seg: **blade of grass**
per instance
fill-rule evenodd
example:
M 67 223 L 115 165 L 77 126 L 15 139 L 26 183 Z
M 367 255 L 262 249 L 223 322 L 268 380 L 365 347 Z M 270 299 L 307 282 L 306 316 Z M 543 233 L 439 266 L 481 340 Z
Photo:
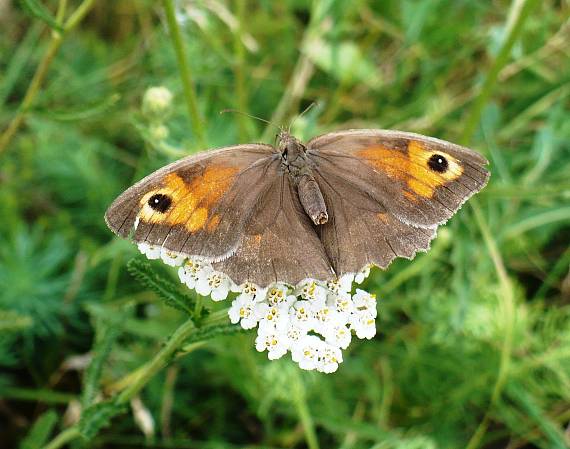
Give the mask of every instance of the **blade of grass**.
M 243 30 L 245 18 L 245 0 L 236 0 L 238 28 L 233 32 L 234 42 L 234 52 L 235 56 L 233 61 L 235 82 L 236 102 L 236 109 L 246 113 L 248 108 L 247 101 L 248 96 L 247 94 L 244 74 L 245 62 L 245 49 L 243 41 Z M 249 137 L 247 127 L 246 116 L 238 113 L 237 117 L 239 128 L 239 136 L 241 141 L 245 141 Z
M 501 348 L 499 369 L 495 383 L 492 392 L 488 408 L 482 420 L 466 447 L 468 449 L 474 449 L 480 446 L 483 437 L 487 430 L 490 419 L 490 412 L 492 408 L 498 401 L 503 391 L 510 371 L 513 340 L 515 313 L 515 304 L 514 291 L 509 278 L 501 255 L 495 240 L 492 236 L 492 233 L 483 217 L 481 209 L 477 201 L 472 201 L 472 206 L 477 224 L 483 236 L 486 245 L 489 252 L 499 279 L 500 287 L 499 297 L 500 301 L 499 305 L 500 315 L 504 321 L 504 337 Z
M 194 133 L 200 146 L 205 147 L 206 145 L 205 130 L 198 106 L 197 97 L 190 67 L 188 63 L 188 59 L 181 32 L 178 22 L 176 18 L 175 7 L 173 0 L 163 0 L 163 6 L 165 11 L 167 23 L 178 64 L 186 104 Z
M 306 391 L 299 371 L 294 371 L 295 381 L 291 390 L 293 403 L 296 409 L 304 431 L 308 449 L 319 449 L 319 444 L 315 429 L 314 422 L 307 403 Z
M 285 91 L 281 99 L 272 116 L 270 121 L 277 126 L 282 126 L 285 118 L 291 111 L 296 102 L 300 100 L 308 85 L 315 71 L 314 65 L 309 57 L 304 50 L 314 40 L 319 38 L 322 31 L 321 24 L 327 16 L 327 13 L 332 4 L 331 0 L 330 1 L 315 2 L 311 12 L 311 18 L 303 37 L 300 45 L 301 53 L 296 63 Z M 267 126 L 260 140 L 267 141 L 274 131 L 272 127 Z
M 501 350 L 499 370 L 492 392 L 489 405 L 481 422 L 467 444 L 466 449 L 475 449 L 479 447 L 488 428 L 490 420 L 490 412 L 500 397 L 508 377 L 511 361 L 515 309 L 513 288 L 508 277 L 500 251 L 484 218 L 477 199 L 473 199 L 470 203 L 475 215 L 476 221 L 491 257 L 500 283 L 500 306 L 504 320 L 504 337 Z M 537 4 L 536 0 L 513 0 L 505 28 L 505 38 L 496 58 L 488 71 L 478 96 L 469 113 L 464 131 L 460 140 L 465 146 L 471 141 L 481 117 L 482 111 L 492 94 L 497 83 L 499 73 L 507 63 L 513 47 L 523 29 L 532 9 Z
M 22 125 L 29 110 L 33 105 L 35 99 L 39 91 L 48 72 L 50 65 L 58 52 L 65 38 L 69 33 L 86 15 L 93 5 L 94 0 L 84 0 L 72 14 L 63 26 L 63 31 L 54 31 L 46 52 L 36 70 L 16 115 L 9 124 L 7 128 L 0 137 L 0 154 L 5 150 L 10 143 L 20 127 Z M 63 22 L 63 12 L 67 2 L 64 0 L 60 0 L 57 17 L 59 24 Z
M 35 22 L 29 29 L 12 56 L 9 63 L 4 72 L 0 86 L 0 106 L 4 105 L 7 99 L 12 93 L 19 79 L 24 76 L 25 70 L 28 63 L 32 56 L 42 32 L 45 27 L 41 22 Z
M 496 86 L 499 74 L 502 69 L 507 63 L 514 45 L 523 29 L 524 25 L 532 10 L 538 2 L 535 0 L 514 0 L 505 26 L 505 38 L 501 47 L 487 74 L 473 105 L 466 120 L 464 130 L 460 140 L 465 144 L 469 143 L 478 125 L 483 109 L 491 96 Z

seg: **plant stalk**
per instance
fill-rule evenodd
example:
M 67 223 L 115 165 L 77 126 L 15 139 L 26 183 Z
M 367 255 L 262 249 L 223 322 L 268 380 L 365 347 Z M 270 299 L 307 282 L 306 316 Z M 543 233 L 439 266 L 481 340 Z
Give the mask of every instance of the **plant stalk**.
M 85 16 L 93 5 L 94 0 L 84 0 L 64 24 L 62 33 L 54 30 L 48 48 L 36 70 L 22 101 L 15 116 L 0 137 L 0 154 L 6 149 L 24 121 L 29 110 L 33 105 L 35 99 L 44 81 L 50 66 L 68 32 L 72 30 Z M 61 0 L 58 10 L 57 16 L 62 22 L 66 4 L 66 0 Z
M 163 0 L 163 4 L 166 16 L 167 23 L 178 64 L 186 104 L 194 133 L 200 146 L 205 147 L 206 145 L 205 131 L 198 107 L 197 97 L 187 56 L 180 28 L 176 17 L 175 8 L 173 0 Z

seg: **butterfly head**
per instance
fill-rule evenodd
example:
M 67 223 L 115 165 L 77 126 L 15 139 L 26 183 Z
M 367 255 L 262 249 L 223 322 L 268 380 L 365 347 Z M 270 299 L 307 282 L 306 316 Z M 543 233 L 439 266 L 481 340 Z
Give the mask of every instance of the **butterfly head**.
M 306 151 L 306 147 L 296 138 L 286 130 L 282 129 L 277 136 L 277 146 L 285 163 L 289 163 L 293 162 L 300 156 L 304 155 Z

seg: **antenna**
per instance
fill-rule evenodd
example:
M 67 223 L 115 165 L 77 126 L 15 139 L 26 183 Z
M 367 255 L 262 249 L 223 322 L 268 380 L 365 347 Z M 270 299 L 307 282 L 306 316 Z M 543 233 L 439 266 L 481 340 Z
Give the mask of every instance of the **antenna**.
M 280 131 L 282 131 L 282 128 L 267 120 L 241 111 L 233 109 L 225 109 L 221 111 L 220 110 L 220 114 L 229 113 L 235 113 L 240 114 L 246 116 L 250 118 L 256 119 L 263 122 L 275 127 Z
M 313 101 L 298 115 L 293 119 L 288 128 L 288 132 L 290 133 L 292 127 L 296 120 L 301 117 L 306 113 L 313 107 L 316 106 L 316 102 Z

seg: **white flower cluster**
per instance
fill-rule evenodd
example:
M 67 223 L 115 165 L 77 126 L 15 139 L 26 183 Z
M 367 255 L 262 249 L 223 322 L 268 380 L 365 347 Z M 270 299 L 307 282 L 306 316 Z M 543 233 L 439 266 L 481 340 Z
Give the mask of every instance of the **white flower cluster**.
M 302 281 L 295 288 L 279 282 L 263 289 L 250 282 L 238 286 L 226 275 L 213 269 L 211 265 L 197 257 L 187 257 L 144 243 L 138 245 L 141 252 L 151 259 L 162 259 L 166 264 L 179 267 L 179 280 L 201 295 L 210 296 L 215 301 L 225 300 L 230 292 L 239 293 L 232 303 L 228 313 L 231 322 L 245 329 L 257 328 L 256 350 L 267 351 L 269 360 L 279 359 L 289 351 L 293 359 L 302 369 L 315 370 L 327 373 L 334 372 L 342 361 L 342 350 L 349 346 L 353 333 L 360 339 L 371 339 L 376 333 L 375 319 L 377 315 L 375 296 L 360 289 L 352 293 L 353 282 L 359 284 L 369 275 L 370 266 L 359 273 L 343 275 L 340 279 L 326 283 L 309 279 Z

